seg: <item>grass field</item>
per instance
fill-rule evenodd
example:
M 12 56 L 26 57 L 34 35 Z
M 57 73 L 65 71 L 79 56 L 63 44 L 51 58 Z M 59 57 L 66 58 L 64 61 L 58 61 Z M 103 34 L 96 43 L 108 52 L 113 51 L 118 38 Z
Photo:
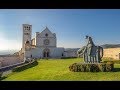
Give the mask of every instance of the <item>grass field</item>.
M 38 60 L 39 64 L 36 66 L 25 70 L 20 72 L 14 72 L 7 76 L 8 77 L 3 80 L 4 81 L 92 81 L 90 80 L 99 81 L 104 81 L 102 80 L 108 81 L 110 80 L 115 81 L 119 81 L 120 79 L 120 72 L 119 67 L 120 69 L 120 64 L 115 64 L 115 67 L 117 71 L 115 72 L 73 72 L 69 71 L 69 65 L 70 65 L 76 62 L 83 62 L 83 59 L 81 58 L 73 58 L 71 59 L 53 59 L 43 60 L 45 59 Z

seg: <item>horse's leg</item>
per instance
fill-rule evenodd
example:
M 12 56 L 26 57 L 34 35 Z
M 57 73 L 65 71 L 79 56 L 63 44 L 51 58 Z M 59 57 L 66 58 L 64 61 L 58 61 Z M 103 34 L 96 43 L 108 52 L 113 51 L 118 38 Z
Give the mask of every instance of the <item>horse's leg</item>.
M 100 63 L 100 49 L 98 45 L 97 51 L 98 49 L 97 54 L 97 62 Z
M 89 56 L 89 60 L 91 63 L 91 56 Z
M 95 56 L 96 58 L 96 64 L 98 61 L 98 51 Z
M 86 56 L 86 63 L 88 63 L 87 54 Z
M 92 57 L 90 56 L 89 55 L 90 59 L 90 63 L 92 63 Z
M 90 62 L 94 63 L 94 56 L 92 56 L 92 61 Z
M 95 46 L 94 45 L 93 54 L 93 63 L 96 63 L 96 52 L 97 54 L 96 50 L 97 52 L 97 47 Z
M 86 60 L 88 64 L 89 58 L 87 52 L 86 54 Z
M 90 61 L 90 57 L 91 56 L 87 55 L 88 59 L 88 64 Z
M 92 63 L 94 63 L 94 57 L 93 55 L 93 59 Z
M 84 62 L 86 62 L 86 53 L 84 53 L 83 58 L 84 58 Z
M 96 50 L 95 55 L 95 62 L 98 63 L 98 47 L 96 45 L 96 49 L 95 52 Z
M 93 57 L 93 64 L 94 62 L 94 55 Z
M 96 58 L 96 54 L 94 57 L 94 62 L 97 63 Z

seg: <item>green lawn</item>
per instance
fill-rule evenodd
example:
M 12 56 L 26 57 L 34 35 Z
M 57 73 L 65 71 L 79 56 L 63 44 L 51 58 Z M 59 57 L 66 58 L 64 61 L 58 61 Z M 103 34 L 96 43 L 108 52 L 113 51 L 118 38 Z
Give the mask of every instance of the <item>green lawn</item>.
M 44 80 L 49 81 L 77 81 L 75 80 L 79 81 L 90 80 L 99 81 L 108 80 L 106 81 L 111 80 L 117 81 L 115 80 L 120 80 L 120 71 L 114 72 L 93 72 L 95 73 L 91 72 L 73 72 L 69 71 L 69 65 L 70 65 L 76 62 L 83 62 L 83 59 L 81 58 L 74 58 L 76 59 L 72 58 L 74 59 L 51 59 L 45 60 L 41 59 L 43 60 L 38 60 L 39 64 L 36 66 L 25 70 L 20 72 L 14 72 L 7 76 L 8 77 L 3 80 L 4 81 L 17 81 L 15 80 L 20 81 L 46 81 Z M 120 68 L 120 64 L 115 64 L 115 68 Z

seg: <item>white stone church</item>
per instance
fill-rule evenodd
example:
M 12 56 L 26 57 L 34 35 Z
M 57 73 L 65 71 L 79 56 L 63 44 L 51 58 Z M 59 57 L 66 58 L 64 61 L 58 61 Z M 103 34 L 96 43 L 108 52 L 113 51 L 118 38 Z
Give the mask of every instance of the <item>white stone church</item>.
M 32 38 L 32 25 L 27 24 L 23 24 L 23 37 L 22 48 L 19 52 L 19 54 L 23 54 L 24 58 L 24 59 L 31 58 L 55 58 L 70 57 L 77 57 L 77 49 L 76 51 L 74 50 L 67 50 L 67 51 L 63 48 L 65 47 L 57 47 L 57 41 L 56 34 L 51 32 L 47 27 L 41 32 L 36 32 L 35 34 L 35 38 L 32 39 L 31 36 Z

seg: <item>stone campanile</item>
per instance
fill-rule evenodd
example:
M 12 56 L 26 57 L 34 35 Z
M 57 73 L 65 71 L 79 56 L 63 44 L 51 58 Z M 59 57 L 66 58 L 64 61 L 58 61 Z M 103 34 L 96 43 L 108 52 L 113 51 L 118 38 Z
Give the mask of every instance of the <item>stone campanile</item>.
M 23 24 L 23 35 L 22 46 L 23 52 L 25 49 L 25 44 L 26 42 L 31 44 L 31 40 L 32 30 L 32 25 L 27 24 Z

